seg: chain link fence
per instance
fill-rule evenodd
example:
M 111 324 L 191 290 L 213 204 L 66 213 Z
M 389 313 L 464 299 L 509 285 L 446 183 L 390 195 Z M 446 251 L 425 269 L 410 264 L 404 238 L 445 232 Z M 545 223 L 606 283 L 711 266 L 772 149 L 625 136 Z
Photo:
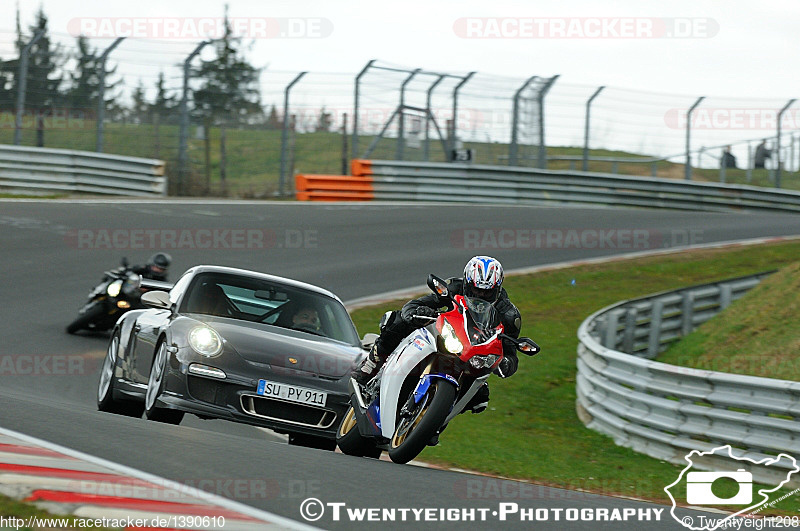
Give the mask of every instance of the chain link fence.
M 358 72 L 333 73 L 276 71 L 258 63 L 262 112 L 235 124 L 209 123 L 193 113 L 192 93 L 202 85 L 196 74 L 201 59 L 209 59 L 213 46 L 191 55 L 199 43 L 127 38 L 112 49 L 110 38 L 89 42 L 98 57 L 108 50 L 105 83 L 106 107 L 70 105 L 65 97 L 42 104 L 38 86 L 27 86 L 22 107 L 14 72 L 22 63 L 15 30 L 0 30 L 0 62 L 6 67 L 0 81 L 0 143 L 75 149 L 166 160 L 173 193 L 266 197 L 291 194 L 294 173 L 343 174 L 352 158 L 442 162 L 452 161 L 643 175 L 800 189 L 800 112 L 789 99 L 706 97 L 689 113 L 699 96 L 666 94 L 617 88 L 569 84 L 555 75 L 499 76 L 481 72 L 441 72 L 371 60 Z M 54 33 L 51 39 L 63 58 L 57 68 L 62 92 L 69 91 L 79 44 L 67 34 Z M 222 163 L 227 167 L 225 182 L 219 178 Z M 34 35 L 26 34 L 21 43 L 30 42 Z M 185 113 L 180 102 L 186 97 Z

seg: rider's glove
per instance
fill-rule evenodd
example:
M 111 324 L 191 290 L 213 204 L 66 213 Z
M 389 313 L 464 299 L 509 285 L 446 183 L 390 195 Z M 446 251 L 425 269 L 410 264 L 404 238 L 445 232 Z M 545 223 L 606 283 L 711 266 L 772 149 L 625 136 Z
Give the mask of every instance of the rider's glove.
M 413 315 L 418 316 L 436 317 L 437 313 L 435 309 L 425 306 L 420 306 L 414 309 Z M 411 323 L 416 327 L 422 327 L 427 325 L 431 323 L 431 320 L 426 318 L 414 318 Z
M 510 376 L 515 372 L 515 368 L 513 363 L 510 358 L 504 357 L 494 372 L 496 374 L 502 378 L 506 378 Z

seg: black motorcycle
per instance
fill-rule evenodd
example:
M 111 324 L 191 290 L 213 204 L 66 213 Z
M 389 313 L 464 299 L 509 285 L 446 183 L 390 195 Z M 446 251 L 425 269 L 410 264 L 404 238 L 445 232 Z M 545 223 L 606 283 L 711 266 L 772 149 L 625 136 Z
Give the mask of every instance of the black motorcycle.
M 79 315 L 66 329 L 67 333 L 72 334 L 80 330 L 104 331 L 111 329 L 122 314 L 133 308 L 143 308 L 140 302 L 142 282 L 141 276 L 133 271 L 124 257 L 120 267 L 105 272 L 102 281 L 90 291 L 87 302 L 79 311 Z

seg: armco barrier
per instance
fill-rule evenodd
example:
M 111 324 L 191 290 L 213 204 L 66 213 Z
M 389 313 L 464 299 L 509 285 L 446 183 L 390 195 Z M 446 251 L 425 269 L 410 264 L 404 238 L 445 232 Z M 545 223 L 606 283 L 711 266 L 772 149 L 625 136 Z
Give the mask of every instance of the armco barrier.
M 593 314 L 580 325 L 578 332 L 577 412 L 579 417 L 589 428 L 613 437 L 617 443 L 653 457 L 686 466 L 685 456 L 692 450 L 706 451 L 728 444 L 733 447 L 734 455 L 758 461 L 785 452 L 800 459 L 800 382 L 787 381 L 674 366 L 649 360 L 670 343 L 719 312 L 771 273 L 761 274 L 656 294 L 615 304 Z M 757 482 L 780 482 L 791 468 L 786 459 L 769 467 L 750 465 L 740 461 L 717 457 L 695 462 L 697 467 L 712 470 L 749 469 Z M 799 474 L 792 477 L 795 486 L 800 486 Z
M 160 160 L 120 156 L 80 151 L 0 145 L 0 190 L 5 191 L 43 194 L 56 193 L 83 193 L 140 196 L 164 195 L 166 191 L 165 162 Z
M 306 199 L 315 199 L 315 192 L 327 200 L 340 191 L 335 185 L 343 186 L 349 183 L 361 183 L 366 187 L 357 198 L 363 201 L 367 196 L 376 200 L 487 202 L 518 204 L 559 204 L 629 206 L 694 210 L 726 211 L 736 209 L 800 212 L 800 192 L 740 185 L 729 185 L 646 177 L 631 177 L 612 174 L 547 170 L 466 164 L 352 160 L 352 177 L 341 176 L 338 183 L 320 183 L 321 188 L 315 188 L 313 183 L 303 190 Z

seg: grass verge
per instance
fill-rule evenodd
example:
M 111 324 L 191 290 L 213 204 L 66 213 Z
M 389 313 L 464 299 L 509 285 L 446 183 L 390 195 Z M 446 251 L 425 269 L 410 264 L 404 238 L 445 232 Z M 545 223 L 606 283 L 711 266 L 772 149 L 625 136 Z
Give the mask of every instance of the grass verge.
M 800 310 L 800 262 L 794 262 L 767 278 L 724 311 L 708 321 L 675 344 L 660 356 L 658 361 L 678 365 L 710 370 L 796 381 L 800 375 L 800 336 L 796 327 L 787 325 L 796 321 Z
M 463 414 L 447 428 L 439 446 L 425 449 L 420 459 L 443 465 L 473 470 L 570 489 L 647 499 L 669 505 L 670 501 L 662 489 L 677 478 L 681 468 L 616 445 L 612 439 L 585 428 L 575 415 L 577 328 L 585 318 L 598 309 L 618 301 L 655 292 L 745 275 L 778 267 L 795 261 L 800 251 L 800 243 L 779 243 L 748 247 L 702 250 L 583 266 L 507 278 L 504 285 L 523 316 L 522 335 L 533 337 L 543 348 L 538 357 L 521 359 L 519 372 L 509 380 L 491 379 L 490 410 L 480 415 Z M 353 320 L 361 333 L 376 332 L 380 316 L 387 310 L 397 308 L 406 301 L 394 301 L 389 303 L 353 311 Z M 797 509 L 798 497 L 791 496 L 776 506 L 777 512 Z M 434 272 L 446 276 L 448 272 Z

